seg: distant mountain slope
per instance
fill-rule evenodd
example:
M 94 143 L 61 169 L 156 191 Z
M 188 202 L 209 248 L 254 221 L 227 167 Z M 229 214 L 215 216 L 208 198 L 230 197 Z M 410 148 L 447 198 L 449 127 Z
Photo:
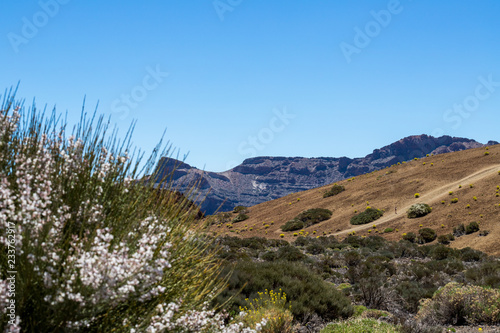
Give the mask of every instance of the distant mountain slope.
M 210 215 L 220 207 L 220 211 L 227 211 L 238 205 L 251 206 L 267 201 L 279 198 L 294 192 L 303 191 L 376 170 L 401 162 L 410 160 L 416 157 L 423 157 L 429 154 L 438 154 L 480 147 L 485 145 L 471 139 L 446 136 L 442 136 L 438 138 L 426 135 L 416 135 L 407 137 L 379 149 L 375 149 L 372 153 L 362 158 L 332 157 L 307 158 L 301 157 L 259 157 L 247 159 L 241 164 L 225 172 L 205 172 L 175 159 L 162 158 L 157 166 L 158 178 L 170 174 L 174 187 L 181 191 L 185 191 L 196 183 L 199 188 L 200 196 L 205 198 L 201 205 L 203 211 Z M 494 141 L 489 141 L 486 145 L 498 144 Z
M 378 235 L 390 240 L 398 241 L 402 239 L 403 235 L 412 232 L 419 236 L 419 231 L 424 228 L 431 228 L 440 236 L 454 233 L 454 229 L 462 224 L 466 226 L 473 222 L 478 222 L 479 231 L 457 237 L 449 246 L 456 248 L 470 247 L 500 257 L 500 144 L 487 147 L 472 149 L 425 157 L 337 182 L 338 185 L 344 186 L 345 190 L 337 195 L 324 198 L 324 193 L 332 188 L 331 184 L 321 187 L 295 193 L 250 207 L 244 213 L 249 217 L 242 222 L 235 222 L 236 213 L 226 214 L 212 218 L 214 225 L 211 230 L 216 233 L 242 237 L 262 237 L 294 241 L 300 234 L 306 237 L 333 236 L 342 239 L 353 233 L 358 236 Z M 283 231 L 281 227 L 305 211 L 316 208 L 327 209 L 333 213 L 330 218 L 299 230 Z M 383 210 L 383 216 L 371 223 L 356 225 L 350 223 L 351 219 L 369 207 Z M 417 218 L 409 218 L 406 211 L 415 203 L 427 203 L 432 209 L 428 215 Z

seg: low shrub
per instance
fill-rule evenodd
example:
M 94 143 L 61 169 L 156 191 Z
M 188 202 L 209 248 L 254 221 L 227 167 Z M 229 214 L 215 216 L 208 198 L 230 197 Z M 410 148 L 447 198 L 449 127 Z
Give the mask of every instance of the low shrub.
M 334 184 L 330 190 L 324 193 L 323 197 L 325 198 L 333 196 L 338 194 L 344 191 L 345 189 L 345 187 L 341 185 L 335 184 Z
M 301 221 L 296 219 L 292 219 L 284 224 L 285 225 L 281 226 L 281 230 L 286 232 L 289 231 L 294 231 L 299 230 L 304 228 L 305 226 L 304 222 Z
M 326 209 L 318 208 L 313 208 L 315 209 L 310 209 L 303 212 L 298 215 L 293 219 L 285 223 L 281 228 L 282 231 L 293 231 L 303 229 L 310 226 L 318 223 L 322 221 L 327 220 L 331 217 L 332 213 L 330 210 Z
M 292 333 L 292 328 L 293 316 L 291 312 L 291 306 L 287 301 L 286 294 L 281 291 L 277 292 L 277 293 L 272 290 L 268 291 L 267 288 L 265 292 L 258 292 L 258 298 L 247 301 L 247 305 L 239 309 L 244 312 L 244 315 L 236 317 L 234 322 L 240 322 L 244 324 L 244 326 L 255 330 L 258 325 L 262 327 L 260 331 L 262 333 Z
M 479 224 L 476 222 L 472 222 L 466 226 L 465 229 L 465 234 L 470 234 L 479 231 Z
M 247 207 L 240 205 L 236 206 L 235 206 L 233 210 L 233 213 L 247 213 L 248 211 Z
M 446 245 L 450 244 L 451 241 L 455 240 L 455 236 L 454 238 L 453 234 L 445 234 L 447 235 L 442 235 L 438 236 L 438 243 Z
M 416 318 L 421 321 L 432 323 L 460 325 L 467 324 L 496 324 L 500 323 L 500 291 L 498 290 L 471 285 L 465 285 L 455 282 L 451 282 L 440 289 L 433 295 L 432 299 L 424 300 L 418 313 Z
M 324 320 L 332 320 L 346 318 L 352 315 L 354 310 L 350 301 L 343 293 L 337 290 L 333 284 L 325 282 L 322 278 L 312 272 L 311 269 L 300 263 L 292 263 L 280 260 L 272 262 L 261 262 L 243 261 L 237 262 L 235 266 L 226 266 L 225 272 L 232 272 L 226 289 L 217 298 L 217 304 L 223 304 L 228 301 L 227 307 L 229 312 L 240 312 L 239 307 L 245 306 L 245 299 L 258 298 L 258 292 L 267 288 L 281 289 L 293 303 L 291 311 L 296 320 L 301 321 L 311 314 L 315 313 Z
M 300 250 L 293 246 L 284 246 L 279 249 L 276 254 L 276 258 L 279 259 L 289 261 L 299 261 L 305 258 L 305 256 Z
M 451 201 L 451 203 L 457 203 L 458 202 L 458 198 L 453 198 Z
M 383 212 L 381 210 L 373 208 L 367 208 L 365 211 L 354 216 L 350 219 L 350 223 L 353 225 L 360 225 L 369 223 L 374 221 L 378 219 L 382 216 L 383 216 Z
M 474 267 L 469 269 L 465 272 L 465 276 L 467 280 L 477 285 L 487 286 L 493 288 L 500 288 L 500 261 L 487 261 L 482 263 L 479 267 Z
M 416 239 L 416 234 L 412 232 L 407 232 L 409 233 L 404 233 L 402 237 L 403 240 L 410 241 L 408 242 L 414 243 Z
M 241 222 L 248 219 L 249 217 L 249 216 L 243 213 L 239 213 L 233 220 L 232 222 L 234 223 Z
M 360 332 L 383 333 L 395 333 L 400 332 L 398 327 L 388 323 L 380 322 L 375 319 L 365 318 L 358 318 L 350 320 L 341 322 L 330 323 L 319 332 L 322 333 L 345 333 Z
M 480 251 L 472 249 L 473 248 L 467 247 L 459 250 L 461 259 L 464 261 L 468 262 L 479 261 L 486 255 Z
M 419 230 L 419 234 L 424 243 L 428 243 L 434 241 L 437 237 L 435 230 L 434 230 L 430 228 L 424 228 Z
M 390 233 L 394 231 L 394 229 L 389 227 L 385 229 L 384 232 L 385 233 Z
M 431 212 L 431 208 L 428 204 L 422 203 L 418 203 L 413 205 L 408 209 L 407 214 L 408 218 L 416 218 L 424 216 L 430 213 Z

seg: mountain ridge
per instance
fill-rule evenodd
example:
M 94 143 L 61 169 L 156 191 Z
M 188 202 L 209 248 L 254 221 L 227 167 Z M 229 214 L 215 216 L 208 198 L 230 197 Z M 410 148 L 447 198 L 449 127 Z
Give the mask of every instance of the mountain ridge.
M 350 158 L 346 157 L 302 157 L 262 156 L 245 159 L 241 164 L 229 170 L 218 172 L 203 171 L 181 161 L 165 157 L 160 160 L 155 171 L 156 182 L 168 175 L 173 187 L 182 192 L 187 192 L 196 185 L 201 209 L 208 214 L 212 214 L 218 210 L 223 211 L 228 211 L 239 205 L 246 206 L 253 206 L 260 203 L 282 197 L 291 193 L 310 189 L 384 168 L 388 166 L 428 155 L 433 155 L 498 144 L 494 141 L 482 144 L 472 139 L 448 136 L 434 137 L 425 134 L 409 136 L 378 149 L 363 157 Z

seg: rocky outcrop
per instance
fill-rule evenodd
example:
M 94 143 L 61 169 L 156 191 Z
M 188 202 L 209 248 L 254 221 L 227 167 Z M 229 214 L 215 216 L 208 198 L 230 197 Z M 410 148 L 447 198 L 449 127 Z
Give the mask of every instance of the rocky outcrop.
M 344 179 L 387 167 L 394 164 L 430 154 L 438 154 L 485 146 L 480 143 L 470 139 L 445 136 L 437 138 L 425 135 L 407 137 L 382 148 L 376 149 L 370 154 L 362 158 L 332 157 L 305 158 L 301 157 L 257 157 L 244 160 L 243 163 L 225 172 L 205 172 L 175 159 L 161 158 L 155 173 L 157 183 L 160 178 L 171 179 L 173 187 L 182 192 L 190 191 L 193 187 L 197 188 L 197 200 L 206 214 L 213 214 L 216 210 L 225 211 L 232 210 L 236 205 L 251 206 L 266 201 L 281 197 L 291 193 L 305 190 L 329 184 Z M 499 144 L 494 141 L 489 141 L 487 145 Z

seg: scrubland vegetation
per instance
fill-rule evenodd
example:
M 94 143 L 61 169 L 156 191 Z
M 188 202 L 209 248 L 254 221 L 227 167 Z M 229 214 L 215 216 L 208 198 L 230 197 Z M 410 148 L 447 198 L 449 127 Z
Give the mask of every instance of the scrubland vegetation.
M 0 282 L 0 330 L 19 332 L 296 332 L 440 332 L 448 326 L 457 324 L 500 325 L 500 261 L 470 248 L 458 250 L 445 246 L 456 237 L 479 231 L 479 224 L 475 222 L 457 227 L 453 234 L 439 236 L 439 244 L 421 245 L 436 240 L 436 230 L 422 227 L 418 233 L 406 233 L 397 243 L 378 236 L 349 236 L 342 240 L 329 236 L 297 236 L 291 244 L 284 239 L 246 238 L 213 236 L 206 226 L 244 224 L 249 214 L 247 207 L 237 206 L 233 213 L 221 213 L 206 222 L 199 220 L 199 211 L 191 200 L 196 193 L 181 196 L 165 183 L 158 187 L 148 180 L 159 157 L 167 153 L 160 144 L 141 169 L 140 159 L 130 146 L 130 132 L 124 141 L 118 141 L 114 134 L 108 135 L 108 124 L 101 118 L 82 117 L 82 121 L 70 134 L 56 113 L 46 116 L 35 110 L 27 111 L 17 107 L 12 97 L 5 97 L 0 112 Z M 326 208 L 307 209 L 282 226 L 283 232 L 298 230 L 330 219 L 334 213 Z M 353 217 L 351 224 L 365 224 L 383 216 L 383 210 L 367 207 L 365 211 Z M 432 211 L 424 204 L 416 204 L 407 215 L 416 218 Z M 325 198 L 340 193 L 345 189 L 334 185 Z M 393 233 L 393 228 L 385 228 L 384 233 Z

